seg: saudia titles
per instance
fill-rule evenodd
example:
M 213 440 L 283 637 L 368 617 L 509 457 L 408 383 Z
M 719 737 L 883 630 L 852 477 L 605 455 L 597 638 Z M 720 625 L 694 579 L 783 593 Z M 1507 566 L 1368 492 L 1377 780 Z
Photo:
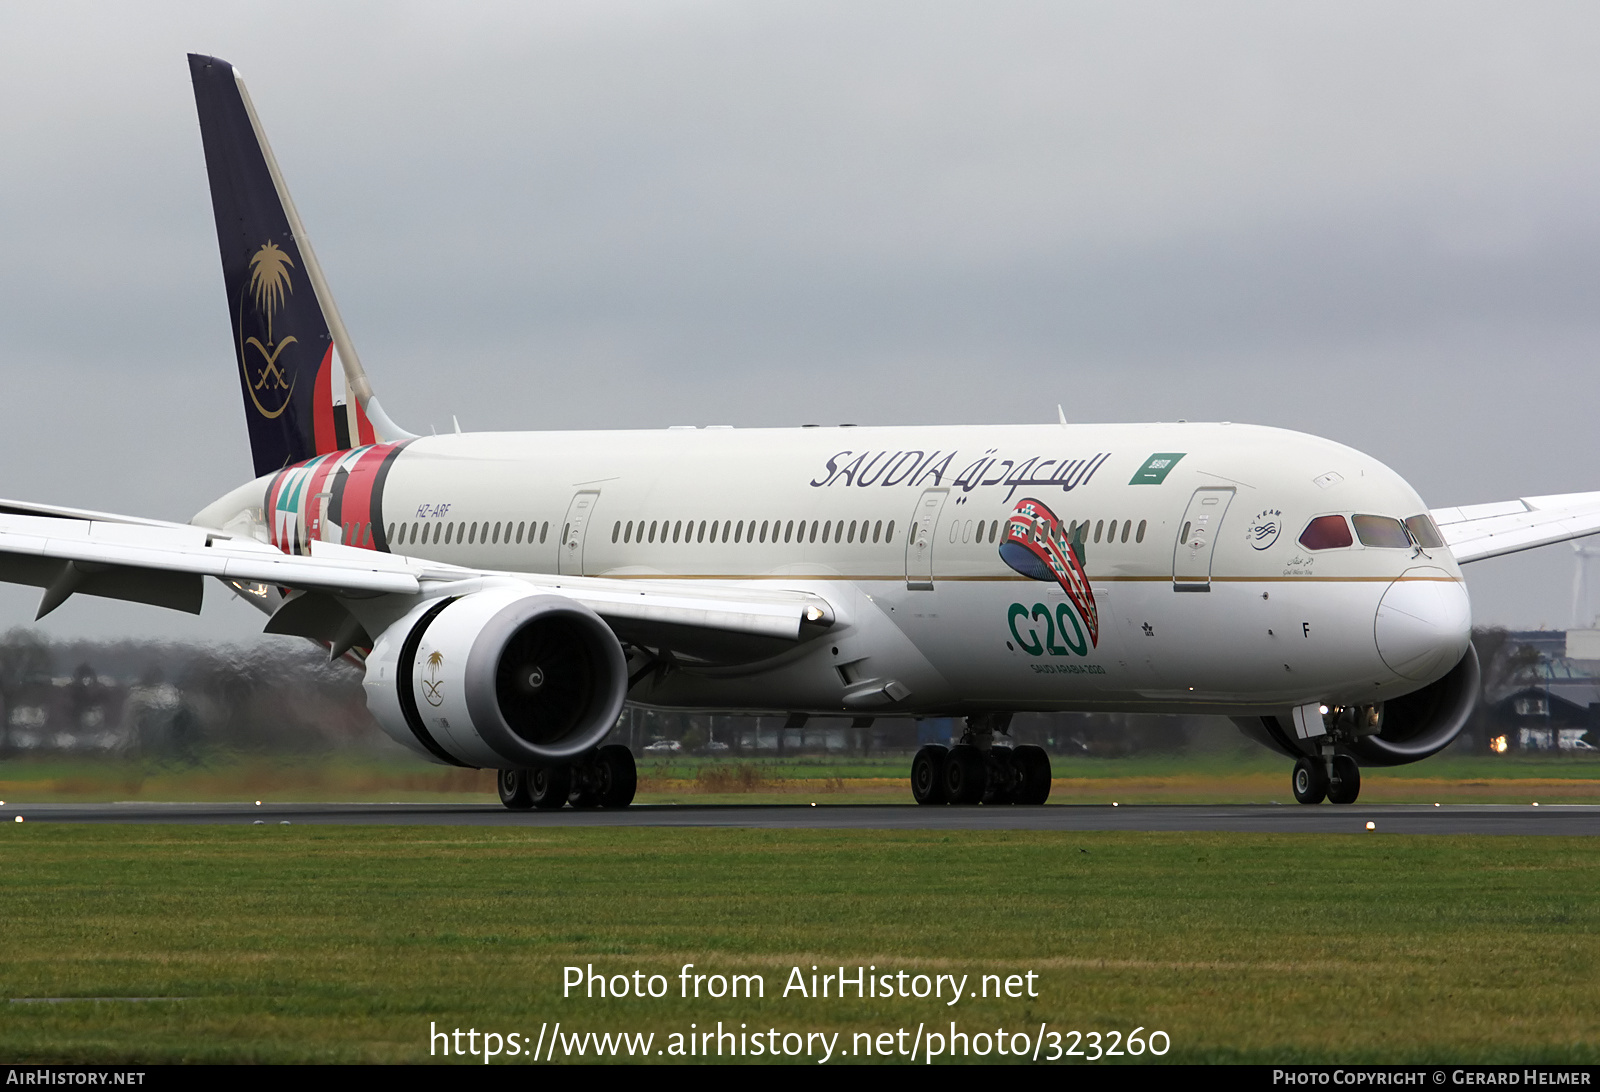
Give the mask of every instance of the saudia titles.
M 1032 579 L 1058 582 L 1077 614 L 1062 603 L 1054 613 L 1041 603 L 1032 610 L 1018 603 L 1011 608 L 1011 628 L 1030 655 L 1085 655 L 1090 647 L 1098 647 L 1098 613 L 1093 591 L 1082 565 L 1081 544 L 1069 543 L 1060 520 L 1043 501 L 1028 496 L 1017 503 L 1007 521 L 998 554 L 1013 571 Z M 984 486 L 1006 488 L 1003 502 L 1008 502 L 1022 488 L 1058 488 L 1066 493 L 1087 483 L 1112 454 L 1103 451 L 1081 458 L 1001 457 L 993 447 L 954 472 L 959 452 L 909 450 L 891 451 L 841 451 L 828 459 L 822 473 L 808 483 L 815 489 L 836 486 L 946 486 L 965 494 Z M 1016 631 L 1017 618 L 1043 620 L 1049 632 L 1045 638 L 1023 639 Z M 1064 648 L 1056 642 L 1057 625 Z
M 981 486 L 1006 486 L 1005 502 L 1009 502 L 1018 489 L 1025 487 L 1072 489 L 1087 483 L 1111 453 L 1097 453 L 1085 458 L 999 458 L 996 449 L 991 449 L 951 475 L 959 453 L 915 450 L 883 451 L 841 451 L 828 459 L 822 473 L 808 484 L 815 488 L 839 486 L 942 486 L 949 477 L 949 487 L 967 494 Z
M 269 239 L 249 260 L 251 275 L 238 303 L 241 310 L 239 358 L 245 381 L 245 387 L 257 411 L 264 417 L 271 419 L 280 416 L 289 405 L 297 378 L 291 359 L 283 360 L 284 351 L 298 342 L 293 334 L 274 341 L 273 320 L 293 288 L 290 272 L 295 263 L 289 255 Z M 248 300 L 252 303 L 257 315 L 265 322 L 266 342 L 256 336 L 245 337 L 245 323 L 241 320 Z

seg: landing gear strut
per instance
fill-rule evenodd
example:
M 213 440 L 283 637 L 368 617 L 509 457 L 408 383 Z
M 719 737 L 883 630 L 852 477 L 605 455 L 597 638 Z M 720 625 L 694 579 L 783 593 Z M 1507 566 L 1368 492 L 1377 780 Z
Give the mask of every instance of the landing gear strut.
M 1361 783 L 1360 769 L 1354 757 L 1346 749 L 1361 739 L 1381 732 L 1383 720 L 1383 704 L 1355 705 L 1309 703 L 1293 710 L 1288 722 L 1281 717 L 1267 718 L 1269 731 L 1275 723 L 1279 731 L 1278 740 L 1285 749 L 1315 749 L 1315 753 L 1297 758 L 1292 775 L 1292 787 L 1296 800 L 1303 804 L 1317 804 L 1324 800 L 1336 804 L 1353 804 L 1359 795 Z
M 499 771 L 497 781 L 500 798 L 504 806 L 512 810 L 556 810 L 570 802 L 576 808 L 622 808 L 630 804 L 636 792 L 637 778 L 635 762 L 627 746 L 609 745 L 589 752 L 566 764 L 548 764 L 525 768 Z
M 1051 768 L 1047 752 L 1036 746 L 996 746 L 995 734 L 1009 735 L 1010 714 L 988 714 L 969 717 L 960 743 L 949 749 L 936 745 L 923 746 L 914 757 L 911 774 L 911 790 L 918 804 L 1044 804 L 1051 789 Z

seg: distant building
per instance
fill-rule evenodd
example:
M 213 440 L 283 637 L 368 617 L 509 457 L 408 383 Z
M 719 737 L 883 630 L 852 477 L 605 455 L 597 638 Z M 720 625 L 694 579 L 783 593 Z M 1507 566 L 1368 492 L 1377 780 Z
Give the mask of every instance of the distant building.
M 1539 655 L 1531 673 L 1525 672 L 1500 692 L 1484 694 L 1497 723 L 1507 729 L 1495 749 L 1584 751 L 1600 750 L 1600 629 L 1513 631 L 1509 634 L 1511 642 L 1534 649 Z

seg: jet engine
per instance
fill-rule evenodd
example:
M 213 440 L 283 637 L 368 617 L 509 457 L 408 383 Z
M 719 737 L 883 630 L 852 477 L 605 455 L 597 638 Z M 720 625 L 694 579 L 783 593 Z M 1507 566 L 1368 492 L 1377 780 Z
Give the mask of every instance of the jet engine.
M 1377 733 L 1356 738 L 1346 746 L 1365 766 L 1397 766 L 1427 758 L 1446 747 L 1459 735 L 1473 712 L 1480 686 L 1480 666 L 1475 649 L 1469 643 L 1466 653 L 1446 675 L 1420 690 L 1383 703 L 1381 727 Z
M 618 720 L 627 688 L 626 660 L 615 634 L 593 611 L 562 596 L 531 592 L 524 587 L 502 586 L 424 602 L 382 632 L 368 657 L 364 685 L 368 707 L 385 731 L 403 745 L 438 762 L 469 767 L 515 769 L 563 763 L 597 746 Z
M 1447 674 L 1421 689 L 1372 708 L 1377 714 L 1376 731 L 1370 724 L 1357 729 L 1340 721 L 1331 729 L 1338 748 L 1355 756 L 1365 766 L 1397 766 L 1427 758 L 1450 744 L 1463 730 L 1474 708 L 1480 685 L 1480 668 L 1475 649 L 1469 643 L 1465 654 Z M 1297 737 L 1288 717 L 1234 717 L 1235 724 L 1249 737 L 1292 758 L 1315 754 L 1315 747 Z

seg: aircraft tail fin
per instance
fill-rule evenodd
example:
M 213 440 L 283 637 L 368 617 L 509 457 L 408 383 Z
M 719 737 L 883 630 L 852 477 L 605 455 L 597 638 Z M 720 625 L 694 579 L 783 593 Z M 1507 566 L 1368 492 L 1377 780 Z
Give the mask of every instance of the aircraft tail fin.
M 203 142 L 255 473 L 260 476 L 319 455 L 363 445 L 410 438 L 383 413 L 352 345 L 239 74 L 230 63 L 207 55 L 188 55 Z M 343 401 L 336 399 L 334 352 L 342 366 Z

